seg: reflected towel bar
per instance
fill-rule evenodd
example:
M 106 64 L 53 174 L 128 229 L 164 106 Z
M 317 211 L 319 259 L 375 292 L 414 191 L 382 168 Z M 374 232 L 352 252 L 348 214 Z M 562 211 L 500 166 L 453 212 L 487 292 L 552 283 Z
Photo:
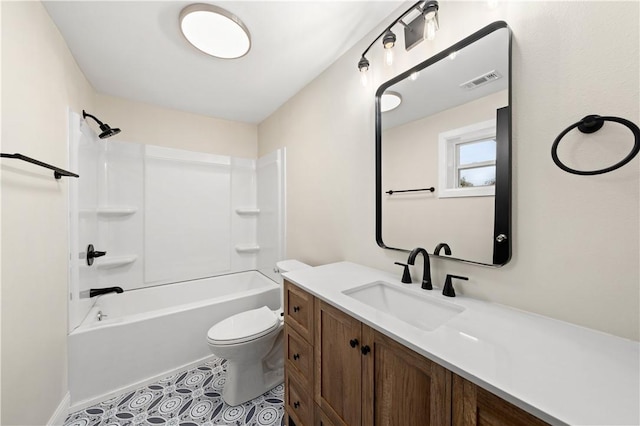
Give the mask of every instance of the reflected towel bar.
M 434 192 L 435 190 L 434 186 L 429 188 L 418 189 L 400 190 L 390 190 L 385 192 L 390 195 L 391 195 L 395 193 L 416 192 L 425 191 Z
M 80 176 L 73 173 L 59 168 L 40 161 L 23 155 L 18 153 L 12 154 L 0 153 L 0 158 L 10 158 L 17 159 L 31 163 L 54 171 L 54 175 L 55 179 L 59 179 L 64 176 L 69 177 L 74 177 L 78 178 Z

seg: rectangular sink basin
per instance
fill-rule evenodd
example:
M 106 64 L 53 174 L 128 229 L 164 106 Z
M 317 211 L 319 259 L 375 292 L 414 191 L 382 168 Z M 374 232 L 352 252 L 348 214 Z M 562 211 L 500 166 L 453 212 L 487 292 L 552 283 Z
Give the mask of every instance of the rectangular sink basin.
M 377 281 L 372 283 L 343 291 L 343 293 L 371 307 L 394 317 L 424 331 L 432 331 L 462 312 L 464 308 L 454 304 L 438 300 L 426 295 L 421 295 L 407 289 L 381 281 Z

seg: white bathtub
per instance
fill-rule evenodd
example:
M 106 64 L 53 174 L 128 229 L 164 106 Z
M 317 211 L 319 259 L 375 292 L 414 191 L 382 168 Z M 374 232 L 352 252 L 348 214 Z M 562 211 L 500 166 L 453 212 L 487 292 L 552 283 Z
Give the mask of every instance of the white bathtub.
M 72 407 L 82 407 L 151 381 L 159 376 L 177 369 L 191 365 L 211 356 L 206 339 L 206 333 L 212 325 L 235 313 L 264 306 L 277 310 L 280 304 L 280 286 L 255 270 L 222 276 L 101 296 L 78 328 L 69 334 L 69 385 Z M 98 322 L 98 311 L 107 316 Z

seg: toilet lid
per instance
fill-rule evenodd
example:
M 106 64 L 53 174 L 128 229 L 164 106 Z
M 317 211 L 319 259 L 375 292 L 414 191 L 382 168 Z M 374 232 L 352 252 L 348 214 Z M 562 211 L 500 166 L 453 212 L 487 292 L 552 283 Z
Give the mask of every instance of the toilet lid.
M 279 323 L 278 319 L 274 312 L 264 305 L 260 308 L 239 313 L 228 318 L 216 324 L 210 328 L 207 335 L 209 342 L 216 344 L 231 344 L 240 343 L 256 339 L 269 333 L 278 327 Z

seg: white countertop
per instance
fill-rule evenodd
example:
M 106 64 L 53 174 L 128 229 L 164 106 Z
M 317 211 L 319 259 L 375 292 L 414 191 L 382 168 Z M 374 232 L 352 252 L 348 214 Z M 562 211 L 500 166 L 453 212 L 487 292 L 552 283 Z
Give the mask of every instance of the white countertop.
M 593 425 L 640 425 L 640 343 L 557 320 L 495 304 L 460 296 L 453 298 L 442 296 L 441 289 L 436 288 L 432 291 L 421 290 L 420 284 L 402 284 L 396 275 L 348 262 L 342 262 L 285 273 L 284 277 L 314 295 L 415 351 L 510 402 L 552 424 Z M 418 293 L 461 306 L 465 310 L 434 331 L 423 331 L 347 296 L 342 291 L 379 280 L 384 281 Z

